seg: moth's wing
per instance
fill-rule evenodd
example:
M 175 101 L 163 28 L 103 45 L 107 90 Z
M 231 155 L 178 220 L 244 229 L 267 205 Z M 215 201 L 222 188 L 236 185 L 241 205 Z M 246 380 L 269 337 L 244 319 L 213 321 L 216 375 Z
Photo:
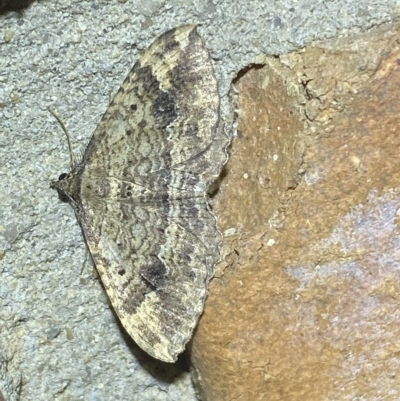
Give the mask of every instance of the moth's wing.
M 216 179 L 226 158 L 225 150 L 227 138 L 218 126 L 219 120 L 219 98 L 216 81 L 209 55 L 195 27 L 190 25 L 173 29 L 160 36 L 139 59 L 123 83 L 94 133 L 83 158 L 86 171 L 125 179 L 158 190 L 165 187 L 165 172 L 172 170 L 189 174 L 192 178 L 191 187 L 199 191 L 205 191 L 211 182 Z
M 81 222 L 88 246 L 111 302 L 124 327 L 137 344 L 150 355 L 165 362 L 174 362 L 191 337 L 199 316 L 202 312 L 207 293 L 207 285 L 213 273 L 214 266 L 219 257 L 219 249 L 220 235 L 216 227 L 215 220 L 208 210 L 206 198 L 166 199 L 161 197 L 155 199 L 150 195 L 147 199 L 140 197 L 132 198 L 125 201 L 110 199 L 105 201 L 94 198 L 84 200 L 85 215 Z
M 219 256 L 220 235 L 216 227 L 214 218 L 208 209 L 205 192 L 209 184 L 217 177 L 226 158 L 225 149 L 226 137 L 218 130 L 219 100 L 216 82 L 209 57 L 194 26 L 185 26 L 168 32 L 155 41 L 135 65 L 120 89 L 96 130 L 84 155 L 80 180 L 81 222 L 89 248 L 111 301 L 124 326 L 137 343 L 150 354 L 159 359 L 170 362 L 174 361 L 190 338 L 206 299 L 207 285 Z

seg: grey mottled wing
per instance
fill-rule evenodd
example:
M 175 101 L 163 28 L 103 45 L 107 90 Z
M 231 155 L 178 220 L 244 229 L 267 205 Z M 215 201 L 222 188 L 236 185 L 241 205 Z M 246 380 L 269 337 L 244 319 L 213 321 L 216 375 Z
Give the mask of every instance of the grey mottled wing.
M 216 82 L 208 54 L 194 26 L 184 26 L 172 30 L 159 37 L 137 62 L 121 87 L 97 128 L 83 157 L 84 168 L 80 178 L 80 220 L 90 250 L 113 306 L 127 331 L 142 349 L 162 361 L 173 362 L 184 348 L 191 335 L 204 306 L 208 284 L 219 256 L 220 235 L 214 218 L 208 208 L 206 190 L 217 177 L 226 158 L 225 151 L 226 137 L 218 130 L 219 102 Z
M 103 171 L 115 177 L 128 178 L 141 185 L 150 186 L 156 190 L 163 188 L 171 183 L 171 170 L 175 175 L 175 181 L 180 179 L 188 183 L 188 189 L 204 192 L 209 184 L 218 176 L 226 156 L 224 149 L 226 138 L 218 129 L 219 115 L 219 99 L 216 81 L 208 53 L 194 26 L 183 26 L 167 32 L 158 38 L 142 56 L 128 75 L 102 119 L 93 136 L 84 155 L 83 162 L 87 164 L 86 170 L 96 174 Z M 186 189 L 183 182 L 173 183 L 182 190 Z

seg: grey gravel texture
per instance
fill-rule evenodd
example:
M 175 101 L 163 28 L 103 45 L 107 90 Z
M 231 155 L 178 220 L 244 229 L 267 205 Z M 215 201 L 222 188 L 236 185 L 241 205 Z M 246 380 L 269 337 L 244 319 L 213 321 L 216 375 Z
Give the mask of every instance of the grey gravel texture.
M 400 12 L 400 0 L 273 1 L 251 0 L 241 1 L 165 0 L 161 1 L 123 0 L 47 0 L 34 2 L 22 11 L 0 14 L 0 370 L 0 390 L 6 400 L 130 400 L 169 400 L 190 401 L 196 399 L 189 375 L 178 367 L 157 362 L 144 355 L 124 333 L 110 307 L 105 293 L 90 261 L 84 265 L 86 247 L 71 207 L 59 202 L 57 194 L 49 188 L 49 181 L 69 170 L 69 154 L 65 137 L 59 125 L 46 109 L 51 105 L 63 120 L 70 133 L 76 154 L 81 154 L 109 102 L 142 50 L 158 35 L 170 28 L 187 23 L 197 23 L 214 60 L 223 103 L 222 111 L 229 130 L 231 112 L 227 99 L 230 83 L 240 69 L 253 62 L 260 53 L 279 55 L 307 44 L 312 40 L 356 33 L 386 22 L 397 20 Z

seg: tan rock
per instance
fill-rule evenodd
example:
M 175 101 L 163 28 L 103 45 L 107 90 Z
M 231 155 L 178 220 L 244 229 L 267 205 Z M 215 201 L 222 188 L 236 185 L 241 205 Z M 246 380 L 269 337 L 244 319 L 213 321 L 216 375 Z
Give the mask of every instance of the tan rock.
M 316 43 L 306 49 L 277 58 L 265 58 L 263 67 L 252 68 L 235 83 L 238 94 L 238 133 L 231 146 L 231 154 L 214 207 L 224 238 L 224 257 L 211 284 L 209 297 L 192 345 L 192 357 L 202 399 L 206 401 L 273 401 L 373 399 L 400 400 L 400 341 L 400 211 L 400 26 L 389 26 L 352 38 Z

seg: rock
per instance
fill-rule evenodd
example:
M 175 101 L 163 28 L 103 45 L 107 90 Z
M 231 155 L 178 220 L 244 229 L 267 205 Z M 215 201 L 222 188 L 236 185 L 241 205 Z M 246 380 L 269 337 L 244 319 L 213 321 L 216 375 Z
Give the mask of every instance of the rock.
M 400 384 L 394 378 L 400 374 L 400 364 L 398 359 L 400 328 L 399 274 L 400 258 L 400 134 L 400 70 L 399 25 L 390 25 L 353 37 L 314 43 L 305 49 L 276 58 L 265 57 L 237 79 L 238 132 L 231 145 L 230 156 L 213 208 L 224 236 L 223 258 L 212 281 L 206 307 L 192 343 L 192 359 L 201 400 L 286 401 L 336 399 L 398 399 Z

